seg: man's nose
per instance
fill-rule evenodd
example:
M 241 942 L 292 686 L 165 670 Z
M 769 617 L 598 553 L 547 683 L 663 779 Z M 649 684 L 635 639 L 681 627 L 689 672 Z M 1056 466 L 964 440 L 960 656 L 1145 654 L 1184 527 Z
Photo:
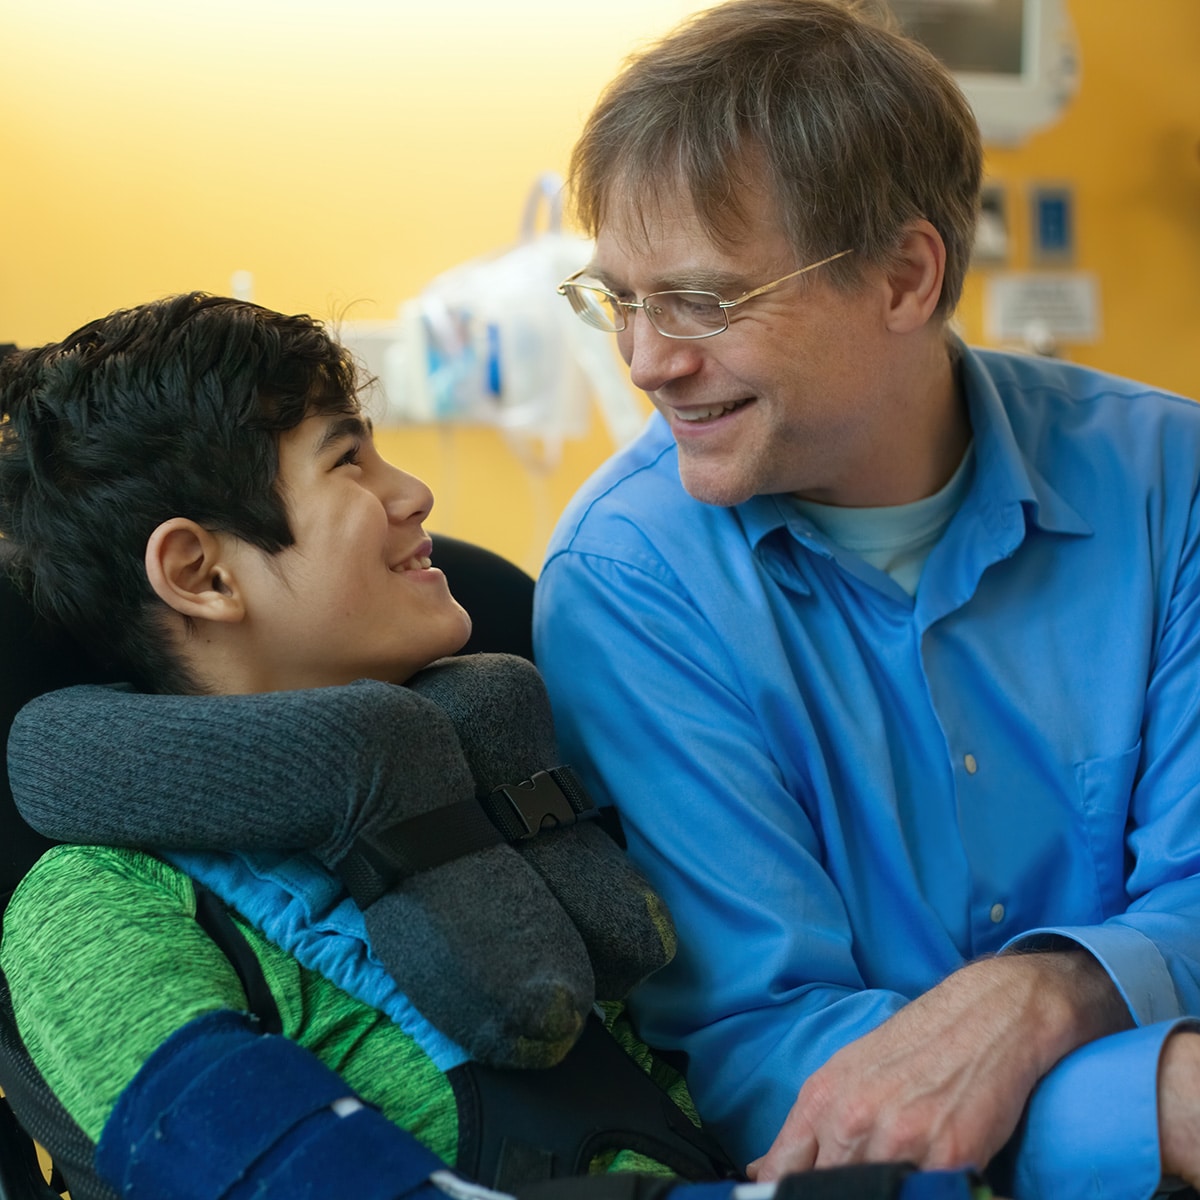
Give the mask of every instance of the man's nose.
M 660 333 L 641 310 L 628 310 L 626 330 L 617 335 L 619 348 L 629 368 L 631 380 L 636 387 L 647 392 L 653 392 L 673 381 L 695 373 L 703 362 L 703 350 L 698 340 L 669 338 Z

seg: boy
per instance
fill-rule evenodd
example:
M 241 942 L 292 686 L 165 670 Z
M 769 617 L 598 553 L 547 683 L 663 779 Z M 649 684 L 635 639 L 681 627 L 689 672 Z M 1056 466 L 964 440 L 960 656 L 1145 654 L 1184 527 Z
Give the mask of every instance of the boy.
M 0 525 L 38 607 L 146 691 L 169 692 L 194 705 L 181 711 L 168 761 L 183 788 L 182 805 L 160 816 L 177 847 L 206 848 L 215 806 L 236 823 L 240 849 L 314 846 L 325 862 L 340 862 L 365 840 L 439 804 L 472 800 L 479 771 L 443 706 L 395 686 L 464 643 L 471 623 L 432 564 L 423 525 L 433 499 L 422 483 L 380 459 L 358 401 L 348 356 L 308 317 L 288 317 L 232 300 L 188 294 L 93 321 L 64 342 L 13 356 L 0 371 Z M 237 931 L 249 946 L 276 1005 L 284 1038 L 264 1037 L 248 1007 L 241 979 L 195 919 L 196 891 L 187 873 L 157 858 L 128 849 L 62 846 L 45 856 L 13 896 L 5 917 L 3 959 L 23 1040 L 57 1096 L 97 1147 L 97 1173 L 118 1190 L 237 1196 L 242 1188 L 286 1195 L 299 1179 L 316 1194 L 395 1196 L 420 1187 L 439 1163 L 483 1155 L 470 1125 L 490 1117 L 474 1096 L 499 1081 L 500 1098 L 571 1076 L 572 1057 L 550 1072 L 488 1072 L 411 1012 L 399 1023 L 307 968 L 239 917 Z M 498 1022 L 486 1028 L 480 1045 L 501 1064 L 559 1060 L 579 1035 L 577 1011 L 591 1003 L 589 954 L 597 955 L 586 904 L 573 892 L 555 905 L 524 858 L 506 844 L 491 844 L 407 881 L 388 880 L 365 914 L 366 931 L 410 990 L 442 998 L 428 965 L 457 971 L 460 959 L 502 970 L 501 996 L 482 1009 L 466 994 L 487 984 L 482 973 L 453 977 L 449 989 L 468 1040 L 476 1032 L 479 1011 L 512 1013 L 511 995 L 523 994 L 514 1025 Z M 702 1177 L 717 1173 L 706 1146 L 671 1119 L 622 1143 L 646 1146 L 654 1161 L 623 1153 L 611 1140 L 581 1161 L 582 1168 L 657 1162 Z M 243 772 L 220 757 L 228 744 L 236 755 L 254 741 L 267 773 L 281 748 L 260 730 L 285 730 L 296 795 L 265 804 Z M 113 774 L 120 755 L 95 756 L 90 783 L 131 831 L 154 803 L 137 771 Z M 344 754 L 346 776 L 366 774 L 371 785 L 326 799 L 331 747 Z M 545 1173 L 499 1155 L 492 1177 L 512 1184 Z M 487 895 L 468 895 L 470 912 L 445 881 L 464 869 Z M 420 956 L 404 943 L 410 924 L 429 925 Z M 305 705 L 307 689 L 322 689 L 320 710 Z M 450 939 L 469 919 L 474 942 Z M 630 1048 L 664 1082 L 640 1045 Z M 88 1001 L 81 1011 L 77 984 L 86 981 Z

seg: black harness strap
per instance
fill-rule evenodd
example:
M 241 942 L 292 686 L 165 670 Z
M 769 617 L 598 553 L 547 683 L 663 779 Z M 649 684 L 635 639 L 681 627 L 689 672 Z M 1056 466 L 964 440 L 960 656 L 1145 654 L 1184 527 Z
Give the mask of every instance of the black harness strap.
M 712 1180 L 731 1177 L 736 1169 L 713 1138 L 693 1124 L 664 1091 L 646 1074 L 593 1014 L 575 1046 L 555 1067 L 533 1070 L 494 1068 L 471 1062 L 448 1071 L 459 1108 L 458 1168 L 483 1183 L 505 1192 L 544 1179 L 586 1174 L 593 1159 L 607 1151 L 632 1150 L 644 1154 L 688 1180 Z
M 505 1191 L 543 1179 L 586 1173 L 592 1160 L 608 1151 L 635 1150 L 663 1164 L 684 1179 L 707 1180 L 731 1177 L 736 1169 L 714 1140 L 690 1121 L 663 1090 L 631 1059 L 594 1014 L 573 1049 L 554 1067 L 534 1070 L 502 1069 L 469 1062 L 447 1072 L 458 1110 L 459 1140 L 456 1168 L 465 1175 Z M 249 1011 L 257 1017 L 266 1033 L 282 1034 L 282 1020 L 259 961 L 225 904 L 210 890 L 195 882 L 197 921 L 232 964 L 246 994 Z
M 503 843 L 505 839 L 476 801 L 470 800 L 434 809 L 396 823 L 380 831 L 357 838 L 350 850 L 335 868 L 354 901 L 364 910 L 392 888 L 411 875 L 431 869 L 487 847 Z
M 530 779 L 514 784 L 503 784 L 476 798 L 435 808 L 358 838 L 335 869 L 359 907 L 365 909 L 404 879 L 496 844 L 519 842 L 537 836 L 541 831 L 570 825 L 596 816 L 598 812 L 574 770 L 566 765 L 535 773 Z
M 553 1067 L 535 1070 L 505 1069 L 469 1062 L 446 1072 L 458 1109 L 457 1171 L 506 1192 L 536 1181 L 586 1174 L 591 1162 L 606 1152 L 633 1150 L 662 1164 L 686 1180 L 721 1180 L 737 1173 L 717 1142 L 697 1127 L 622 1048 L 593 1013 L 569 1054 Z M 221 899 L 196 882 L 196 920 L 238 972 L 250 1011 L 262 1022 L 264 1033 L 282 1033 L 282 1019 L 257 957 Z M 532 834 L 551 823 L 564 821 L 564 803 L 574 819 L 594 811 L 589 804 L 577 812 L 568 792 L 556 781 L 551 788 L 536 778 L 514 798 L 503 798 Z M 492 831 L 493 840 L 504 840 L 479 804 L 469 804 Z M 403 821 L 397 832 L 413 824 Z
M 224 903 L 216 894 L 197 882 L 193 881 L 196 900 L 196 920 L 234 967 L 247 998 L 248 1011 L 259 1020 L 264 1033 L 282 1034 L 282 1020 L 274 997 L 267 983 L 261 964 Z

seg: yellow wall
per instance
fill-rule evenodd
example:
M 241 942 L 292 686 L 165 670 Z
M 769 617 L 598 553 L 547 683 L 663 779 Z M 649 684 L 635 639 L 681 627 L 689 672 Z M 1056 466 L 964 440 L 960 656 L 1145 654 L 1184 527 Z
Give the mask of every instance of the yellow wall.
M 1006 187 L 1015 236 L 1014 269 L 1028 266 L 1028 185 L 1069 183 L 1075 192 L 1077 267 L 1099 277 L 1102 339 L 1096 344 L 1063 347 L 1071 359 L 1151 382 L 1200 399 L 1200 5 L 1193 0 L 1067 0 L 1080 45 L 1081 88 L 1059 122 L 1015 150 L 989 149 L 987 164 L 990 178 Z M 959 315 L 971 340 L 982 341 L 982 275 L 972 275 Z
M 508 0 L 172 0 L 8 0 L 0 8 L 0 340 L 31 344 L 55 338 L 103 311 L 181 289 L 229 290 L 233 271 L 253 271 L 255 299 L 273 307 L 331 317 L 385 317 L 441 270 L 512 242 L 526 191 L 540 171 L 563 169 L 571 143 L 596 93 L 627 52 L 700 6 L 695 0 Z M 1070 181 L 1077 190 L 1079 262 L 1101 278 L 1104 341 L 1066 349 L 1073 357 L 1200 396 L 1200 87 L 1200 5 L 1194 0 L 1071 0 L 1083 64 L 1083 89 L 1061 122 L 1017 151 L 990 154 L 990 170 L 1008 189 L 1022 263 L 1022 190 L 1029 181 Z M 441 499 L 431 527 L 482 541 L 534 568 L 554 518 L 574 488 L 611 448 L 598 422 L 551 474 L 528 472 L 496 433 L 486 429 L 385 431 L 388 456 L 429 479 Z M 979 280 L 971 280 L 961 315 L 969 337 L 981 337 Z

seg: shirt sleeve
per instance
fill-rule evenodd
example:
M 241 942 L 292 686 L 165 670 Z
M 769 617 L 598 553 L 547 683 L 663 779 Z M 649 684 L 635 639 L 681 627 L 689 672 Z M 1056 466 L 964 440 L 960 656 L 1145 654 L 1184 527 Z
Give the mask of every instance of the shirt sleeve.
M 855 961 L 850 923 L 837 890 L 822 867 L 818 832 L 784 784 L 720 638 L 680 594 L 668 573 L 649 560 L 635 568 L 600 556 L 569 553 L 550 560 L 539 581 L 535 619 L 536 655 L 548 683 L 565 758 L 585 768 L 599 801 L 618 802 L 631 852 L 665 898 L 680 933 L 677 958 L 638 989 L 631 1005 L 640 1033 L 651 1046 L 681 1050 L 689 1056 L 688 1081 L 704 1118 L 741 1164 L 767 1151 L 806 1076 L 838 1049 L 883 1022 L 910 998 L 894 992 L 867 988 Z
M 1096 926 L 1045 926 L 1014 938 L 1005 948 L 1034 949 L 1052 939 L 1066 938 L 1086 948 L 1105 968 L 1139 1028 L 1084 1046 L 1060 1062 L 1034 1090 L 1017 1149 L 1013 1190 L 1018 1197 L 1146 1197 L 1154 1193 L 1159 1181 L 1157 1077 L 1159 1059 L 1166 1036 L 1200 1014 L 1200 706 L 1196 702 L 1196 665 L 1200 658 L 1200 556 L 1194 512 L 1172 589 L 1163 610 L 1152 672 L 1147 686 L 1141 738 L 1132 788 L 1112 788 L 1103 763 L 1084 765 L 1084 801 L 1128 813 L 1124 845 L 1116 841 L 1107 856 L 1122 855 L 1127 906 Z M 1103 870 L 1105 851 L 1096 859 Z
M 232 966 L 196 923 L 194 893 L 186 877 L 164 863 L 141 853 L 92 847 L 61 846 L 48 852 L 17 887 L 6 911 L 0 961 L 11 990 L 17 1026 L 33 1060 L 65 1108 L 90 1138 L 97 1140 L 113 1106 L 138 1069 L 160 1043 L 199 1015 L 221 1009 L 246 1010 L 246 999 Z
M 1129 1200 L 1152 1197 L 1159 1188 L 1161 1173 L 1157 1112 L 1158 1063 L 1167 1038 L 1178 1029 L 1196 1025 L 1186 1020 L 1156 1023 L 1097 1040 L 1068 1055 L 1045 1076 L 1031 1098 L 1022 1127 L 1014 1174 L 1008 1185 L 1016 1197 L 1051 1197 L 1057 1200 Z

